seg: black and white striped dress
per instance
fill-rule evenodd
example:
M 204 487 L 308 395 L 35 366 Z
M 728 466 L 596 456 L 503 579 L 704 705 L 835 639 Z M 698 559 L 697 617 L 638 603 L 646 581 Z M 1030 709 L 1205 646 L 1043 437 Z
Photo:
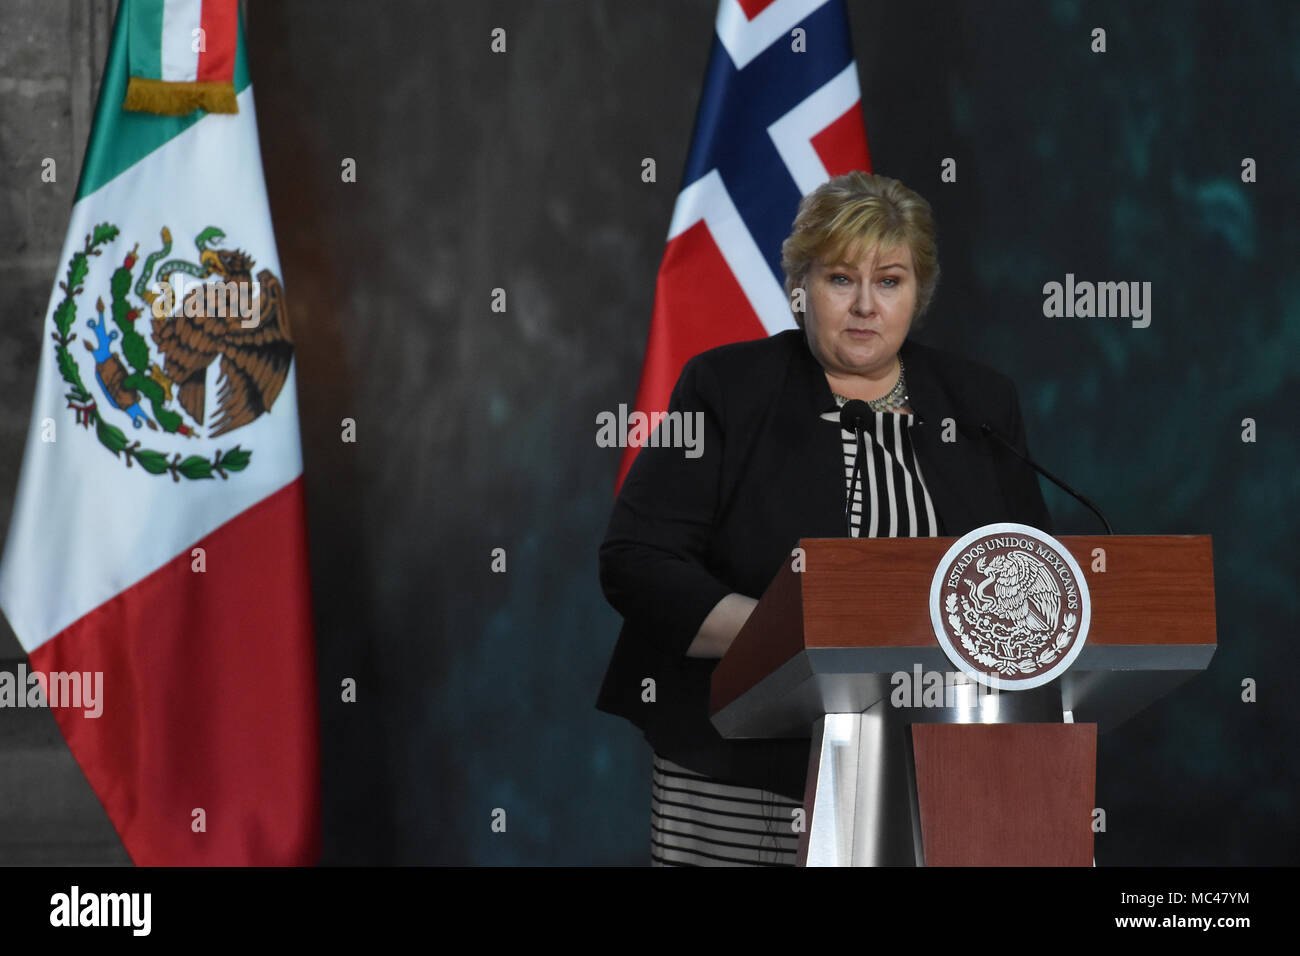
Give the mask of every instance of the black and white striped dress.
M 937 535 L 937 522 L 932 503 L 912 447 L 909 433 L 916 419 L 913 415 L 874 411 L 874 427 L 864 433 L 867 456 L 860 470 L 859 481 L 853 488 L 853 504 L 850 517 L 853 537 L 928 537 Z M 857 452 L 855 435 L 847 429 L 841 429 L 845 467 L 846 490 L 850 486 Z M 825 419 L 838 422 L 839 414 L 838 410 L 821 415 Z M 865 514 L 863 509 L 864 491 L 866 500 L 874 504 Z M 845 400 L 836 395 L 836 404 L 842 406 Z M 865 518 L 867 528 L 861 528 Z
M 800 802 L 764 790 L 723 783 L 681 766 L 654 753 L 651 807 L 651 866 L 794 866 L 798 845 L 797 812 Z
M 652 782 L 651 819 L 651 857 L 653 866 L 795 866 L 799 835 L 795 823 L 800 803 L 763 790 L 723 783 L 678 765 L 655 753 Z M 851 481 L 857 450 L 856 436 L 841 428 L 847 496 L 854 495 L 850 519 L 853 537 L 936 537 L 938 526 L 934 509 L 909 437 L 915 416 L 875 411 L 874 429 L 864 435 L 867 454 L 855 486 Z M 820 416 L 829 421 L 839 421 L 839 408 Z

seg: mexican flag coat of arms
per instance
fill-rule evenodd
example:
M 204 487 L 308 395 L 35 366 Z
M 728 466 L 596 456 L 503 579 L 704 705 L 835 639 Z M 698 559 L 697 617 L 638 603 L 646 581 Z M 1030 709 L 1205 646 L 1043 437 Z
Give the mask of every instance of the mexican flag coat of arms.
M 44 322 L 36 389 L 19 486 L 0 567 L 0 604 L 29 658 L 34 681 L 134 861 L 146 865 L 308 864 L 319 854 L 319 726 L 295 382 L 294 327 L 271 224 L 236 0 L 122 0 L 80 183 Z M 74 678 L 101 688 L 94 709 L 63 699 Z

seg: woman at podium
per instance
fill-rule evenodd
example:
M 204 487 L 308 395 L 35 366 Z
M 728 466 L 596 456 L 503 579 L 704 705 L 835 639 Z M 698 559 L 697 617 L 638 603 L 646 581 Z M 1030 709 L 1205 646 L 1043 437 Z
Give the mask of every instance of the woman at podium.
M 927 201 L 894 179 L 854 171 L 826 182 L 803 199 L 781 255 L 797 329 L 700 353 L 686 364 L 672 393 L 669 411 L 694 416 L 702 441 L 690 456 L 669 444 L 642 446 L 619 493 L 600 552 L 600 579 L 606 598 L 625 620 L 596 705 L 641 727 L 654 752 L 651 856 L 655 865 L 793 865 L 798 841 L 794 813 L 802 804 L 809 753 L 805 740 L 725 740 L 709 722 L 708 699 L 713 669 L 800 537 L 957 535 L 994 521 L 1016 521 L 1051 531 L 1050 518 L 1033 472 L 982 432 L 989 427 L 1025 453 L 1026 440 L 1016 389 L 1008 378 L 985 366 L 912 342 L 908 333 L 932 302 L 940 273 L 932 212 Z M 857 437 L 840 422 L 840 408 L 853 400 L 865 422 L 862 461 Z

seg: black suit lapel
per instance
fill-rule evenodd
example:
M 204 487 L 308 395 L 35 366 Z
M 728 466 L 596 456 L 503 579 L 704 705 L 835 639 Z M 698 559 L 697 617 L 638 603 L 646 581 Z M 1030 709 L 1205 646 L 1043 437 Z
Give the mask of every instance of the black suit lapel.
M 790 334 L 793 353 L 788 376 L 771 419 L 776 460 L 752 462 L 781 489 L 784 500 L 767 518 L 785 532 L 777 537 L 792 540 L 802 537 L 842 537 L 846 535 L 843 454 L 839 425 L 819 419 L 822 413 L 837 408 L 823 370 L 808 347 L 805 332 Z M 986 456 L 979 452 L 984 441 L 955 405 L 924 348 L 906 340 L 901 351 L 906 367 L 909 401 L 918 419 L 909 433 L 943 535 L 955 536 L 1002 517 L 989 511 L 991 501 L 999 501 Z M 941 441 L 945 418 L 959 423 L 955 442 Z
M 981 504 L 989 498 L 982 481 L 988 465 L 977 452 L 977 446 L 985 439 L 971 431 L 972 423 L 964 421 L 939 379 L 924 349 L 907 340 L 900 350 L 905 364 L 909 402 L 918 419 L 910 431 L 911 440 L 940 523 L 940 534 L 948 536 L 958 536 L 987 521 Z M 952 418 L 958 425 L 953 442 L 942 441 L 945 420 Z
M 788 503 L 789 514 L 797 537 L 840 537 L 846 535 L 845 512 L 846 495 L 840 430 L 837 424 L 820 419 L 820 415 L 837 407 L 822 368 L 808 348 L 806 334 L 800 329 L 790 367 L 788 380 L 773 421 L 778 446 L 787 449 L 789 474 L 792 478 L 792 499 Z

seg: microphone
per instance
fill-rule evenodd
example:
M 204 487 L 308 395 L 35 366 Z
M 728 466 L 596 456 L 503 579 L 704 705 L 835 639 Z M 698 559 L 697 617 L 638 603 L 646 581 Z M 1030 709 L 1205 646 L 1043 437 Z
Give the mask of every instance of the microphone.
M 1039 465 L 1020 451 L 1008 440 L 986 423 L 980 422 L 979 429 L 982 433 L 992 438 L 1009 450 L 1018 458 L 1083 504 L 1101 520 L 1108 534 L 1114 534 L 1113 530 L 1105 517 L 1096 505 L 1083 495 L 1072 488 L 1063 481 Z
M 846 529 L 846 537 L 852 537 L 852 506 L 856 492 L 861 483 L 861 466 L 866 454 L 864 431 L 868 423 L 872 422 L 874 417 L 869 405 L 863 400 L 851 399 L 840 408 L 840 421 L 843 428 L 853 431 L 856 437 L 857 451 L 849 487 L 845 511 Z

